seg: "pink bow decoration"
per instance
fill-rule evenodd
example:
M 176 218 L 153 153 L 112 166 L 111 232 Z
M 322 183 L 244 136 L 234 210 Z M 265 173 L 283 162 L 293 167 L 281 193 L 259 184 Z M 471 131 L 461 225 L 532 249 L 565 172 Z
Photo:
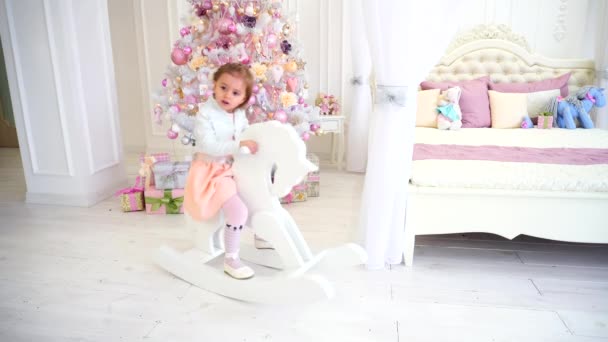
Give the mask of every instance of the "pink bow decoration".
M 141 182 L 141 178 L 142 177 L 138 176 L 136 178 L 135 185 L 131 187 L 124 188 L 120 190 L 118 190 L 115 194 L 115 196 L 119 196 L 125 194 L 130 194 L 138 192 L 142 192 L 144 191 L 143 186 L 142 188 L 140 184 Z
M 294 197 L 292 192 L 291 192 L 288 194 L 283 198 L 286 204 L 291 204 L 293 201 L 293 197 Z

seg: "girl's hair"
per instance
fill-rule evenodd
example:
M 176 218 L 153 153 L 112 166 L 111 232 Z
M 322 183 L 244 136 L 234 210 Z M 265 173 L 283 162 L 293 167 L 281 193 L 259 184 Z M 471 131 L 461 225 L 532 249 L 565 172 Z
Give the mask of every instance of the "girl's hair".
M 254 82 L 254 78 L 248 67 L 242 64 L 238 63 L 228 63 L 223 65 L 214 73 L 213 80 L 215 83 L 225 73 L 227 73 L 234 77 L 239 78 L 244 81 L 245 85 L 245 101 L 236 108 L 241 108 L 245 106 L 248 102 L 251 96 Z

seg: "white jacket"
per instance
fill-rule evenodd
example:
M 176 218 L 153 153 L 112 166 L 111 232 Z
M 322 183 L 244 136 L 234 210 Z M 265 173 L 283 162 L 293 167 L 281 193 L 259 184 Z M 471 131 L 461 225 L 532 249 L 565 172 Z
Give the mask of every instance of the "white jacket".
M 239 148 L 240 139 L 239 138 L 242 132 L 248 127 L 249 123 L 244 110 L 238 109 L 234 111 L 234 116 L 230 115 L 220 107 L 214 99 L 211 98 L 200 107 L 196 117 L 196 121 L 194 129 L 194 134 L 196 141 L 195 152 L 200 152 L 209 156 L 222 157 L 236 154 Z

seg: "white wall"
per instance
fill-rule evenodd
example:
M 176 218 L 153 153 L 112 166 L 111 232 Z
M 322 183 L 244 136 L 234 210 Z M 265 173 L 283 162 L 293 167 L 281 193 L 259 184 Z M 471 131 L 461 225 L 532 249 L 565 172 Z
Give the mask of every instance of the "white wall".
M 183 149 L 181 143 L 171 141 L 165 138 L 166 127 L 158 127 L 151 122 L 150 114 L 153 104 L 150 96 L 158 87 L 169 58 L 171 44 L 178 35 L 180 13 L 188 9 L 187 0 L 108 0 L 110 13 L 119 95 L 124 142 L 128 149 L 138 149 L 178 151 Z M 564 0 L 470 0 L 474 4 L 467 13 L 465 29 L 484 23 L 500 23 L 510 25 L 515 32 L 525 36 L 532 50 L 549 57 L 558 58 L 594 58 L 594 37 L 585 36 L 586 23 L 599 26 L 599 18 L 587 18 L 587 8 L 591 0 L 568 1 Z M 322 91 L 334 94 L 342 100 L 345 114 L 349 112 L 351 66 L 350 55 L 350 20 L 362 21 L 362 18 L 349 18 L 350 0 L 284 0 L 284 8 L 297 22 L 299 40 L 303 45 L 311 97 Z M 313 137 L 308 146 L 327 160 L 331 144 L 331 136 Z M 442 25 L 432 22 L 432 13 L 427 13 L 430 25 Z M 134 26 L 135 34 L 131 33 Z
M 120 137 L 112 51 L 106 0 L 64 0 L 60 2 L 48 0 L 2 0 L 0 4 L 0 30 L 23 167 L 27 187 L 26 202 L 37 203 L 89 206 L 109 196 L 118 188 L 126 183 L 123 160 L 123 148 Z

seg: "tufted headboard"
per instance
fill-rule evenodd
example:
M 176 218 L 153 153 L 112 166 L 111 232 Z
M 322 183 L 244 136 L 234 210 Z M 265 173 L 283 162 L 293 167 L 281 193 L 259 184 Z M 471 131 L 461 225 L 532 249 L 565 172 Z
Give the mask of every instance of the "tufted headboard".
M 568 84 L 571 93 L 583 85 L 593 84 L 595 77 L 595 69 L 593 60 L 561 59 L 551 59 L 532 53 L 524 37 L 514 34 L 507 25 L 482 25 L 457 36 L 448 48 L 445 54 L 440 61 L 432 70 L 426 80 L 433 81 L 454 81 L 469 80 L 488 75 L 494 83 L 511 82 L 523 82 L 538 81 L 553 78 L 572 71 Z

